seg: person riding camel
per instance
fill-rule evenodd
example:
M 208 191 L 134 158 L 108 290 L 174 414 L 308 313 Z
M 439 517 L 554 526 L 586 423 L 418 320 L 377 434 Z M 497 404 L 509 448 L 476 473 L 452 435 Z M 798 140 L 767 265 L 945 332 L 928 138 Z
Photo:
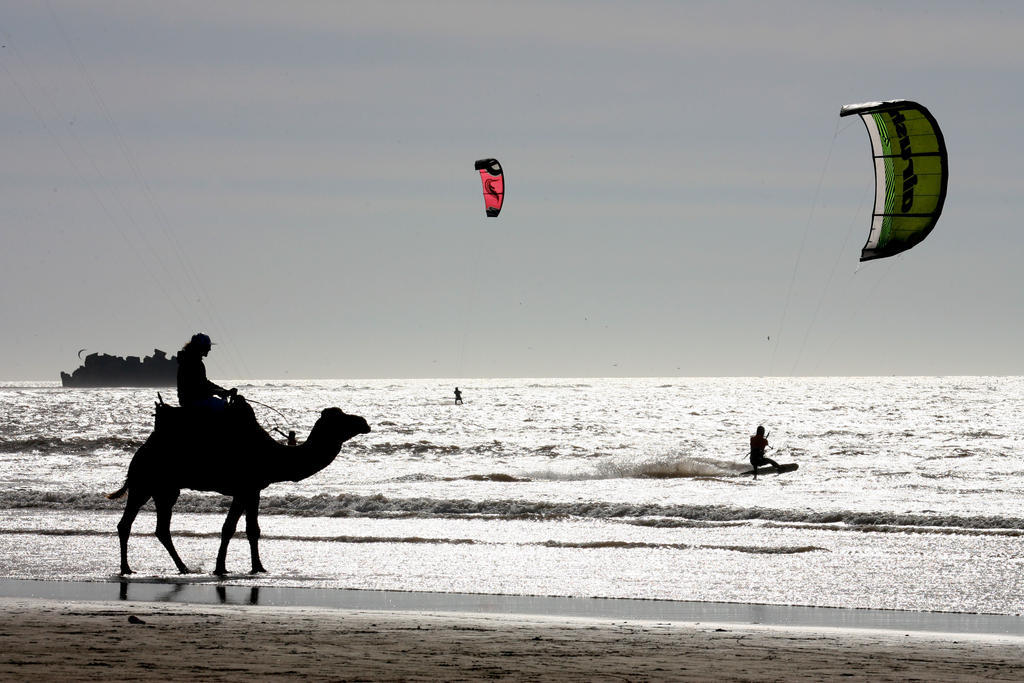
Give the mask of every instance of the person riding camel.
M 227 405 L 226 399 L 237 396 L 237 390 L 233 388 L 229 390 L 219 386 L 208 379 L 203 359 L 211 350 L 212 342 L 209 336 L 203 333 L 196 333 L 177 354 L 178 367 L 177 374 L 177 393 L 180 407 L 189 408 L 200 408 L 216 412 L 223 410 Z

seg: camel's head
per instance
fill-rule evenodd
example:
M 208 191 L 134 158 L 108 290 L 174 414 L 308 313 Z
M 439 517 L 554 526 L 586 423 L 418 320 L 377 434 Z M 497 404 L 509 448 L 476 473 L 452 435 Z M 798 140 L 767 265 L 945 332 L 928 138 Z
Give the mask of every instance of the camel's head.
M 317 424 L 331 434 L 338 438 L 343 442 L 357 435 L 369 433 L 371 429 L 365 419 L 359 416 L 346 414 L 340 408 L 332 407 L 323 410 Z

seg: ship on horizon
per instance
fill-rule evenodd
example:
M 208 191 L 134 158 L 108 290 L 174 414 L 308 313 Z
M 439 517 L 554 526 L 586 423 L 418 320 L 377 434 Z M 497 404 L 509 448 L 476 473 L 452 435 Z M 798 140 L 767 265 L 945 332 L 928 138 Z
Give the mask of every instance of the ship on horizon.
M 83 364 L 71 373 L 60 372 L 62 386 L 66 388 L 137 387 L 157 387 L 172 386 L 176 384 L 177 363 L 176 356 L 168 358 L 165 352 L 155 348 L 153 354 L 142 358 L 136 356 L 120 357 L 107 354 L 93 353 L 87 355 Z

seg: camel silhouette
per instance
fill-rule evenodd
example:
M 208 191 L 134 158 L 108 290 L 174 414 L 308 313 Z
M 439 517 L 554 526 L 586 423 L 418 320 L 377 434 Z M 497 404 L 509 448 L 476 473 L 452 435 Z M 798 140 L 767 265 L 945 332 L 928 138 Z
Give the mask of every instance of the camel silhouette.
M 133 523 L 141 507 L 152 497 L 157 511 L 156 536 L 167 550 L 180 573 L 190 573 L 174 548 L 170 532 L 172 509 L 182 489 L 218 492 L 233 498 L 223 529 L 214 574 L 225 576 L 227 548 L 242 514 L 246 514 L 246 533 L 251 550 L 252 573 L 265 572 L 259 556 L 258 544 L 260 533 L 258 519 L 260 492 L 272 483 L 303 480 L 325 468 L 335 459 L 343 443 L 356 435 L 370 433 L 370 428 L 364 418 L 346 414 L 338 407 L 324 409 L 305 442 L 297 446 L 286 446 L 275 441 L 257 422 L 251 407 L 240 396 L 220 414 L 203 414 L 158 403 L 154 430 L 132 458 L 124 485 L 106 497 L 116 499 L 128 493 L 125 509 L 117 526 L 120 544 L 121 575 L 133 574 L 127 559 L 127 545 Z

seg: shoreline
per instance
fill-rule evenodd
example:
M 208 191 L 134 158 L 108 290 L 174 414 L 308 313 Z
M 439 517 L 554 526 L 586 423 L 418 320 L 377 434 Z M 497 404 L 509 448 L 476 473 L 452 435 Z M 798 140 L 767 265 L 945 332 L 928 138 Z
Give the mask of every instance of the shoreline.
M 223 579 L 210 575 L 194 575 L 170 578 L 128 577 L 98 582 L 0 578 L 0 599 L 20 599 L 102 603 L 171 603 L 196 606 L 219 605 L 259 607 L 275 609 L 358 610 L 399 613 L 455 613 L 504 617 L 585 619 L 610 621 L 733 624 L 787 628 L 826 628 L 969 635 L 1024 638 L 1024 618 L 1014 615 L 976 614 L 739 603 L 613 598 L 594 598 L 347 589 L 264 586 L 245 575 Z
M 1018 680 L 1024 679 L 1024 641 L 1018 637 L 971 636 L 879 630 L 638 621 L 450 612 L 400 611 L 135 602 L 72 601 L 0 597 L 0 680 L 192 680 L 225 681 L 255 678 L 307 678 L 317 680 L 724 680 L 828 680 L 901 681 L 915 678 L 932 681 Z

